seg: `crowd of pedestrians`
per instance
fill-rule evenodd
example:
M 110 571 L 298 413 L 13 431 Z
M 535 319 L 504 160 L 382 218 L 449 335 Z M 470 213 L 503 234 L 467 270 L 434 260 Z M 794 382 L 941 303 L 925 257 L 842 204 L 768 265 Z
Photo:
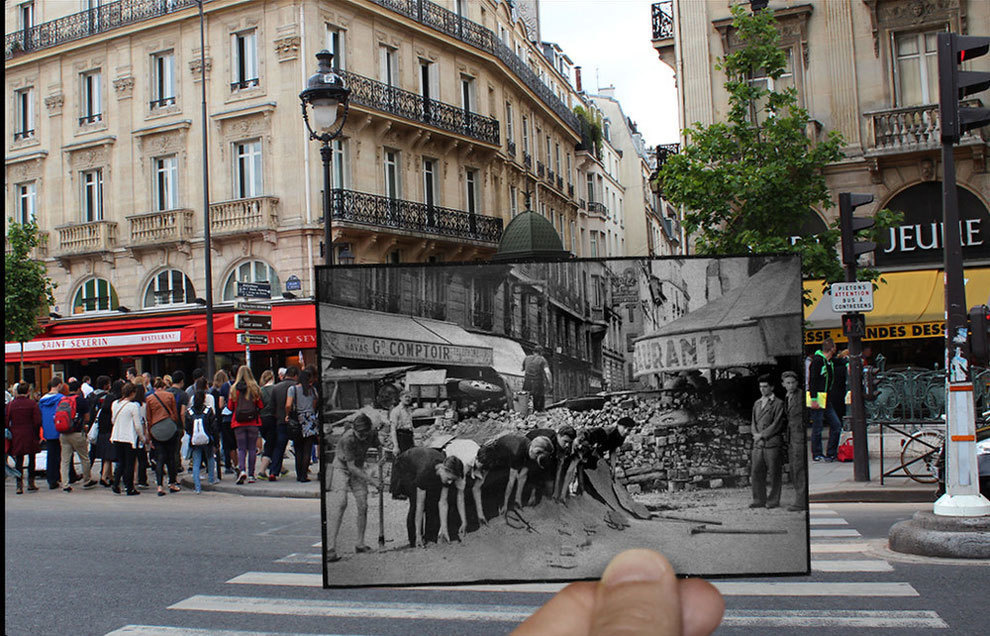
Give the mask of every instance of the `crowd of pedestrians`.
M 320 396 L 315 365 L 302 370 L 294 367 L 263 371 L 259 383 L 248 366 L 218 371 L 210 381 L 199 368 L 192 372 L 189 384 L 182 369 L 159 377 L 128 368 L 123 379 L 114 380 L 108 376 L 73 378 L 54 377 L 47 385 L 47 392 L 40 396 L 26 381 L 14 385 L 5 409 L 6 455 L 13 458 L 18 494 L 37 490 L 35 456 L 42 450 L 47 451 L 45 475 L 49 489 L 70 493 L 79 481 L 83 490 L 102 486 L 118 494 L 135 495 L 149 488 L 148 473 L 153 471 L 158 497 L 181 491 L 178 475 L 187 469 L 191 473 L 195 492 L 201 493 L 204 468 L 209 485 L 217 483 L 226 474 L 241 484 L 284 479 L 290 471 L 282 465 L 291 441 L 298 481 L 308 482 L 317 439 Z M 77 456 L 82 473 L 75 469 Z

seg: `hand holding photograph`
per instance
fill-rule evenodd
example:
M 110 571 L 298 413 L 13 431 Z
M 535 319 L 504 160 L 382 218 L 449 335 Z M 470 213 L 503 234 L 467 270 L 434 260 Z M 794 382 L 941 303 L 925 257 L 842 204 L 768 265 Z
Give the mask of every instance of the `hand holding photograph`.
M 648 548 L 664 552 L 679 574 L 708 576 L 806 574 L 809 569 L 804 398 L 797 379 L 803 370 L 800 261 L 788 255 L 726 258 L 625 259 L 401 266 L 318 267 L 318 324 L 324 401 L 321 436 L 324 582 L 329 587 L 580 580 L 599 577 L 611 557 L 628 548 Z M 368 535 L 378 535 L 378 547 L 368 545 Z

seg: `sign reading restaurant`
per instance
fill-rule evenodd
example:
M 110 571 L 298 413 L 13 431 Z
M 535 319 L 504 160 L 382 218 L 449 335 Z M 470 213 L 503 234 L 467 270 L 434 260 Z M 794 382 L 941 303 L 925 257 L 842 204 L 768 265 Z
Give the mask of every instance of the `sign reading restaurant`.
M 370 359 L 394 362 L 405 362 L 421 364 L 433 364 L 449 366 L 465 366 L 490 367 L 493 363 L 493 354 L 490 348 L 439 343 L 417 342 L 391 338 L 329 332 L 324 335 L 332 355 L 344 358 Z
M 709 368 L 723 368 L 773 362 L 768 355 L 761 329 L 756 325 L 719 330 L 705 330 L 667 336 L 646 336 L 635 343 L 634 360 L 634 376 L 639 376 L 664 372 L 673 372 Z

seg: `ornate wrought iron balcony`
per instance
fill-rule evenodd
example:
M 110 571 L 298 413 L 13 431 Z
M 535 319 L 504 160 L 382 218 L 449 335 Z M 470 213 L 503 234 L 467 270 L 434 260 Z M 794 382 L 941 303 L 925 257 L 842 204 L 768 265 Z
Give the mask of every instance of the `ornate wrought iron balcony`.
M 608 211 L 606 207 L 603 203 L 592 201 L 587 204 L 587 208 L 590 213 L 596 213 L 608 217 Z
M 11 33 L 5 34 L 5 59 L 9 59 L 19 54 L 51 47 L 97 34 L 145 20 L 175 12 L 198 5 L 198 0 L 118 0 L 50 21 L 38 24 L 29 28 Z
M 438 320 L 446 320 L 446 304 L 444 303 L 422 299 L 417 299 L 417 309 L 420 316 Z
M 516 153 L 516 143 L 510 140 L 507 144 L 507 152 L 510 157 L 515 157 Z
M 194 237 L 193 211 L 189 209 L 174 209 L 127 216 L 130 223 L 130 242 L 128 247 L 135 248 L 187 241 Z
M 556 178 L 556 181 L 557 189 L 563 191 L 563 180 L 562 178 L 559 174 Z
M 496 244 L 501 240 L 503 225 L 502 219 L 478 214 L 472 214 L 458 210 L 411 201 L 390 198 L 385 196 L 335 188 L 332 193 L 333 218 L 334 222 L 351 223 L 384 229 L 392 229 Z
M 531 169 L 532 167 L 532 158 L 530 154 L 528 153 L 524 153 L 523 156 L 523 164 L 524 164 L 526 168 Z
M 117 223 L 106 221 L 94 221 L 96 222 L 76 223 L 69 224 L 56 228 L 59 238 L 58 250 L 55 256 L 60 257 L 113 251 L 117 244 Z
M 525 63 L 489 29 L 463 17 L 436 4 L 425 0 L 371 0 L 376 4 L 401 14 L 495 56 L 501 61 L 518 77 L 559 117 L 576 133 L 580 133 L 580 124 L 575 114 L 542 82 L 534 71 Z
M 169 97 L 164 97 L 159 99 L 151 100 L 149 103 L 149 108 L 152 110 L 164 108 L 175 104 L 175 99 L 174 95 Z
M 95 114 L 86 115 L 79 117 L 79 125 L 83 126 L 96 123 L 102 121 L 102 113 L 93 113 Z
M 905 107 L 863 113 L 871 124 L 873 133 L 873 145 L 877 152 L 899 152 L 923 149 L 932 149 L 940 147 L 939 105 L 935 104 Z M 984 138 L 980 129 L 965 132 L 961 139 L 962 143 L 978 141 Z M 961 103 L 965 106 L 981 106 L 980 100 L 972 99 Z
M 574 185 L 569 183 L 567 189 L 568 195 L 571 199 L 572 198 L 574 197 Z
M 674 29 L 672 11 L 672 0 L 663 0 L 652 5 L 652 27 L 654 40 L 672 38 L 674 35 Z
M 545 169 L 544 165 L 541 161 L 537 161 L 537 174 L 540 178 L 544 177 L 545 173 Z
M 27 139 L 34 137 L 35 131 L 34 129 L 26 129 L 28 130 L 15 131 L 13 136 L 15 142 Z
M 210 216 L 211 236 L 218 237 L 240 234 L 273 231 L 278 228 L 278 210 L 279 198 L 270 196 L 263 196 L 250 198 L 238 199 L 210 204 Z
M 347 71 L 339 71 L 351 90 L 350 103 L 365 106 L 410 120 L 426 124 L 495 145 L 500 145 L 499 122 L 495 119 L 467 111 L 463 108 L 432 99 L 426 99 L 421 95 L 385 84 L 361 75 Z

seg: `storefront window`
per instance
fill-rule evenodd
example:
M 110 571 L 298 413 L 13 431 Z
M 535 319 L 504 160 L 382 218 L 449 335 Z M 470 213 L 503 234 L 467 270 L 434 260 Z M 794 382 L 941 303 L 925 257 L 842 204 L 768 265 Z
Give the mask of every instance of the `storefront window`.
M 236 282 L 269 282 L 271 286 L 271 293 L 273 298 L 281 297 L 282 291 L 279 277 L 276 271 L 269 265 L 263 261 L 257 260 L 242 262 L 228 276 L 223 288 L 223 301 L 232 301 L 236 298 L 237 288 Z
M 143 306 L 147 308 L 161 306 L 192 303 L 195 297 L 195 291 L 191 280 L 180 270 L 172 269 L 162 271 L 153 277 L 147 287 L 144 295 Z
M 107 280 L 99 278 L 94 278 L 87 281 L 78 289 L 73 298 L 72 307 L 72 313 L 77 314 L 104 311 L 115 311 L 119 306 L 117 292 Z

